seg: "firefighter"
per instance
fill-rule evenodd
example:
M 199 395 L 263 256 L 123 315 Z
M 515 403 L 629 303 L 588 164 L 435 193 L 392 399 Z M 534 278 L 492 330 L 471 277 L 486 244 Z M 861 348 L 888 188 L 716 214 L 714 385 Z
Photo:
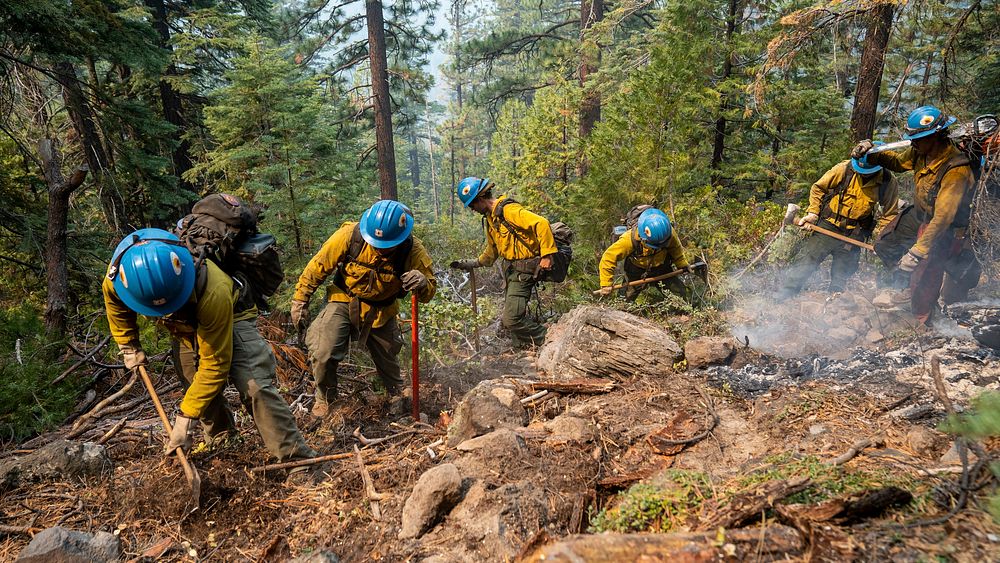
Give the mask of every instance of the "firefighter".
M 627 282 L 663 275 L 677 269 L 687 269 L 692 272 L 696 271 L 685 256 L 680 240 L 667 215 L 661 210 L 649 207 L 640 214 L 634 227 L 627 231 L 603 253 L 599 267 L 602 293 L 610 294 L 617 263 L 622 261 Z M 688 288 L 677 276 L 662 281 L 657 284 L 684 298 L 688 295 Z M 646 286 L 640 285 L 624 287 L 624 295 L 627 300 L 634 301 Z
M 345 222 L 325 243 L 304 269 L 298 281 L 291 306 L 291 321 L 301 330 L 307 326 L 306 339 L 315 385 L 315 399 L 312 410 L 313 416 L 324 417 L 330 412 L 330 403 L 337 399 L 337 365 L 346 357 L 351 339 L 356 340 L 369 351 L 379 377 L 390 399 L 391 411 L 398 414 L 407 410 L 398 355 L 402 347 L 401 333 L 396 319 L 399 311 L 398 299 L 408 292 L 414 292 L 422 303 L 429 302 L 437 290 L 431 259 L 419 240 L 411 235 L 415 219 L 408 207 L 394 200 L 380 200 L 364 212 L 359 222 Z M 313 294 L 332 275 L 327 305 L 310 325 L 308 303 Z
M 981 270 L 971 251 L 967 233 L 972 211 L 975 184 L 973 171 L 969 158 L 950 141 L 947 130 L 957 120 L 933 106 L 921 106 L 908 115 L 903 138 L 911 141 L 910 147 L 901 152 L 885 150 L 868 153 L 875 145 L 869 140 L 861 141 L 852 152 L 852 157 L 859 158 L 868 154 L 868 162 L 896 172 L 914 171 L 915 205 L 901 212 L 897 220 L 887 228 L 875 245 L 876 253 L 888 267 L 896 268 L 909 279 L 911 313 L 924 325 L 929 324 L 942 291 L 942 283 L 946 271 L 950 278 L 942 294 L 946 304 L 962 299 L 978 283 Z
M 490 266 L 500 257 L 507 262 L 504 272 L 505 282 L 504 303 L 501 320 L 504 327 L 510 331 L 514 347 L 537 346 L 543 343 L 546 332 L 545 326 L 528 316 L 527 306 L 538 279 L 540 271 L 552 268 L 555 255 L 558 251 L 550 224 L 546 219 L 527 210 L 520 204 L 502 195 L 495 197 L 493 191 L 494 186 L 488 178 L 467 177 L 461 180 L 456 187 L 458 199 L 467 207 L 483 216 L 486 233 L 486 247 L 478 258 L 451 262 L 450 267 L 469 271 L 479 267 Z
M 879 233 L 898 216 L 898 186 L 892 174 L 879 165 L 869 163 L 864 155 L 837 164 L 812 185 L 806 214 L 798 223 L 805 229 L 806 222 L 863 242 L 875 233 Z M 824 260 L 831 255 L 830 293 L 844 292 L 848 280 L 858 269 L 861 248 L 815 232 L 808 232 L 785 275 L 778 295 L 782 298 L 797 294 L 809 278 L 816 273 Z
M 270 346 L 261 336 L 256 327 L 257 309 L 254 305 L 242 310 L 234 310 L 240 293 L 232 278 L 210 260 L 206 260 L 197 268 L 190 252 L 175 235 L 159 229 L 147 228 L 135 232 L 119 242 L 102 286 L 104 300 L 111 333 L 120 348 L 126 368 L 134 369 L 148 362 L 139 339 L 138 314 L 152 318 L 175 338 L 175 366 L 185 390 L 166 449 L 169 454 L 179 447 L 186 451 L 191 448 L 194 420 L 201 420 L 207 443 L 211 443 L 236 431 L 233 415 L 223 394 L 227 382 L 233 384 L 270 453 L 282 461 L 313 457 L 316 453 L 307 446 L 288 407 L 275 386 L 275 365 Z

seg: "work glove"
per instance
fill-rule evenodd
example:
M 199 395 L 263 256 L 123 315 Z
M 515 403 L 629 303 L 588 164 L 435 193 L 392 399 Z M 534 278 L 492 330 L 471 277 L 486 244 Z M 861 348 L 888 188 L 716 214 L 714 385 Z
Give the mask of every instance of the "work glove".
M 170 436 L 167 444 L 164 450 L 165 454 L 169 455 L 179 448 L 186 453 L 190 450 L 192 443 L 192 428 L 195 420 L 179 414 L 175 418 Z
M 870 150 L 874 147 L 873 141 L 866 139 L 861 141 L 852 149 L 851 154 L 851 158 L 857 159 L 861 158 Z
M 470 271 L 480 266 L 479 259 L 467 259 L 465 260 L 460 260 L 451 262 L 450 267 L 454 269 L 458 269 L 468 271 Z
M 697 264 L 691 264 L 685 267 L 686 271 L 691 274 L 699 275 L 701 271 L 707 268 L 707 265 L 703 263 Z
M 308 302 L 297 300 L 292 300 L 290 312 L 291 320 L 296 329 L 302 332 L 307 328 L 310 320 L 309 316 Z
M 602 286 L 599 290 L 600 295 L 605 296 L 611 294 L 613 290 L 611 286 Z
M 819 218 L 818 214 L 814 213 L 809 213 L 800 219 L 799 224 L 800 228 L 805 229 L 807 223 L 814 225 L 818 222 Z
M 400 278 L 404 291 L 418 291 L 428 287 L 428 281 L 425 275 L 416 269 L 405 272 Z
M 119 346 L 123 359 L 123 363 L 128 370 L 132 370 L 141 365 L 145 366 L 147 363 L 147 359 L 145 353 L 140 347 L 129 344 Z
M 904 272 L 913 272 L 919 264 L 921 258 L 911 252 L 907 252 L 900 260 L 898 264 L 898 269 Z

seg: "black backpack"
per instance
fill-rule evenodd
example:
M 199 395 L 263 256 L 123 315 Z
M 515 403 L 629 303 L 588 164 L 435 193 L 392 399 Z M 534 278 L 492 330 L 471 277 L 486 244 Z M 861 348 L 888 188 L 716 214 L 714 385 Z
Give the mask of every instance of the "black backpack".
M 640 204 L 632 207 L 625 215 L 625 225 L 628 231 L 637 226 L 639 218 L 643 212 L 649 209 L 653 209 L 654 205 Z
M 575 234 L 570 227 L 561 221 L 549 222 L 557 250 L 550 269 L 539 272 L 538 280 L 560 283 L 566 280 L 573 253 L 571 245 Z M 506 205 L 517 202 L 509 197 L 498 202 L 496 209 L 496 215 L 516 239 L 528 248 L 531 248 L 528 243 L 505 218 L 504 209 Z M 521 261 L 532 271 L 527 273 L 534 273 L 537 269 L 537 264 L 541 257 L 537 257 Z
M 238 198 L 229 194 L 213 194 L 202 199 L 193 206 L 192 213 L 184 217 L 178 224 L 178 236 L 192 254 L 200 272 L 205 259 L 211 260 L 240 284 L 240 295 L 235 311 L 243 311 L 255 305 L 263 311 L 268 309 L 268 298 L 274 295 L 284 278 L 280 257 L 274 235 L 258 232 L 257 216 L 251 208 Z

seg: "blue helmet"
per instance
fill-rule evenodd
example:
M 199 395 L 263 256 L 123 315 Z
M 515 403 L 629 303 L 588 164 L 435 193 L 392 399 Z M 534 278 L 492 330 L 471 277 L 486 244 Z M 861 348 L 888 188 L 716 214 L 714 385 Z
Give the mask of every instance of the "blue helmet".
M 956 117 L 950 117 L 942 113 L 941 110 L 933 106 L 921 106 L 911 112 L 907 119 L 904 133 L 902 137 L 906 140 L 913 140 L 928 136 L 943 130 L 950 126 L 956 121 Z
M 644 244 L 654 249 L 659 249 L 668 242 L 671 237 L 672 231 L 672 227 L 669 219 L 665 213 L 654 207 L 643 212 L 639 217 L 636 228 L 640 239 Z
M 194 262 L 189 250 L 181 243 L 178 237 L 164 230 L 155 228 L 147 228 L 138 230 L 127 236 L 116 246 L 107 276 L 113 280 L 115 292 L 125 305 L 139 314 L 154 317 L 158 317 L 175 312 L 188 301 L 194 288 L 196 275 Z
M 855 172 L 863 175 L 874 174 L 882 170 L 882 165 L 870 164 L 868 161 L 869 154 L 867 153 L 860 158 L 851 158 L 851 165 Z M 874 141 L 873 144 L 876 147 L 884 144 L 882 141 Z
M 491 185 L 489 178 L 466 177 L 457 184 L 456 190 L 459 200 L 463 203 L 465 207 L 469 207 L 472 201 L 485 189 Z
M 414 219 L 411 210 L 400 202 L 393 200 L 380 200 L 363 213 L 360 223 L 360 230 L 363 238 L 370 245 L 376 248 L 383 249 L 395 247 L 408 238 L 412 231 L 414 223 Z

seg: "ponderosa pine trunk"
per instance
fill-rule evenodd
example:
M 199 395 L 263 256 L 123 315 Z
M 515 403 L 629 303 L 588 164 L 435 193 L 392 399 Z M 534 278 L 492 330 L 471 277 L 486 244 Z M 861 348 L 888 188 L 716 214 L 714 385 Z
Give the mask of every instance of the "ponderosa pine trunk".
M 599 46 L 596 41 L 588 42 L 585 37 L 586 33 L 604 18 L 604 0 L 584 0 L 581 4 L 581 40 L 584 45 L 579 70 L 580 87 L 584 89 L 584 94 L 581 109 L 579 131 L 581 139 L 587 139 L 601 115 L 601 96 L 599 91 L 592 87 L 588 88 L 586 83 L 589 76 L 597 71 L 601 58 Z
M 890 35 L 894 9 L 892 3 L 883 3 L 874 7 L 870 13 L 870 19 L 862 54 L 855 92 L 855 99 L 851 117 L 850 128 L 852 142 L 871 138 L 875 125 L 884 64 L 884 59 Z
M 713 153 L 710 166 L 713 171 L 711 181 L 712 185 L 719 185 L 722 180 L 720 169 L 725 156 L 725 145 L 727 133 L 727 121 L 725 114 L 729 109 L 728 93 L 723 90 L 718 115 L 714 126 Z M 725 39 L 726 51 L 719 83 L 722 88 L 726 88 L 725 82 L 732 76 L 734 66 L 733 39 L 739 24 L 738 18 L 742 13 L 740 0 L 729 0 L 726 23 Z
M 396 171 L 391 112 L 391 103 L 388 78 L 383 9 L 382 2 L 378 0 L 366 0 L 366 11 L 372 88 L 374 97 L 376 140 L 376 149 L 378 157 L 378 180 L 382 199 L 398 199 Z

